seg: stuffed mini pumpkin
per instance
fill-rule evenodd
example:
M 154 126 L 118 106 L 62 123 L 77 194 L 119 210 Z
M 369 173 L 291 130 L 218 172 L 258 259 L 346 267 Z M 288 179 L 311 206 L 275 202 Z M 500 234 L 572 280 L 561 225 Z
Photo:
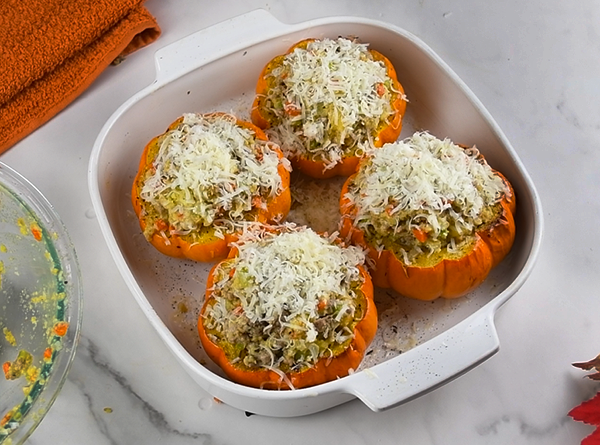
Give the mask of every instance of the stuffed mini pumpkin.
M 266 389 L 294 389 L 316 385 L 342 377 L 358 367 L 377 329 L 377 314 L 373 299 L 373 287 L 370 277 L 363 267 L 364 251 L 353 246 L 344 247 L 333 238 L 320 235 L 307 227 L 287 224 L 260 231 L 247 232 L 231 251 L 229 257 L 214 266 L 208 277 L 205 299 L 198 322 L 198 330 L 202 344 L 208 356 L 220 366 L 232 381 L 249 386 Z
M 314 178 L 329 178 L 335 176 L 347 176 L 353 173 L 366 149 L 372 146 L 378 147 L 387 142 L 395 141 L 401 132 L 402 120 L 406 106 L 406 97 L 391 62 L 380 53 L 352 39 L 307 39 L 293 45 L 286 54 L 275 57 L 264 68 L 259 78 L 251 116 L 254 123 L 266 131 L 270 138 L 277 142 L 291 162 L 294 168 Z
M 502 174 L 492 169 L 475 147 L 470 148 L 456 145 L 448 139 L 442 140 L 422 131 L 403 141 L 385 145 L 379 149 L 371 151 L 361 163 L 356 173 L 348 178 L 343 187 L 340 203 L 342 217 L 340 235 L 366 248 L 371 259 L 371 275 L 376 286 L 393 289 L 404 296 L 425 300 L 460 297 L 479 286 L 492 270 L 510 251 L 515 237 L 515 199 L 512 186 Z
M 225 258 L 229 251 L 229 244 L 237 237 L 243 224 L 249 221 L 268 223 L 280 221 L 288 214 L 291 203 L 289 185 L 291 168 L 277 145 L 268 141 L 263 131 L 251 123 L 239 120 L 231 115 L 223 113 L 198 114 L 188 113 L 179 118 L 162 134 L 151 140 L 144 149 L 132 188 L 132 203 L 144 235 L 154 247 L 166 255 L 206 262 Z

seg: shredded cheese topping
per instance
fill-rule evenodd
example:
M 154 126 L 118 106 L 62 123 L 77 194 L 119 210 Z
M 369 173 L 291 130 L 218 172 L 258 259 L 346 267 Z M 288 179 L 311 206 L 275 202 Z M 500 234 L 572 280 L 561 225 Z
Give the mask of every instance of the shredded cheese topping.
M 223 262 L 217 266 L 212 294 L 214 301 L 204 314 L 204 326 L 217 342 L 230 352 L 230 359 L 248 368 L 278 369 L 284 372 L 297 371 L 313 364 L 322 357 L 331 357 L 345 349 L 353 337 L 355 324 L 363 318 L 364 296 L 358 290 L 363 283 L 358 267 L 364 263 L 364 252 L 355 246 L 343 247 L 333 241 L 337 235 L 327 238 L 319 235 L 310 228 L 288 224 L 279 227 L 279 232 L 250 230 L 245 233 L 237 246 L 239 253 L 237 257 Z
M 368 154 L 367 161 L 362 164 L 346 196 L 356 208 L 354 224 L 366 234 L 369 241 L 379 249 L 390 248 L 401 254 L 407 265 L 422 254 L 430 255 L 441 250 L 457 252 L 469 241 L 478 227 L 490 222 L 496 215 L 494 207 L 508 191 L 506 184 L 488 165 L 475 147 L 464 149 L 447 139 L 441 140 L 426 132 L 418 132 L 408 139 L 391 144 L 386 144 L 380 149 L 371 150 Z
M 268 81 L 270 87 L 264 104 L 274 118 L 271 129 L 267 131 L 274 141 L 278 142 L 288 157 L 302 157 L 325 162 L 327 168 L 331 168 L 346 155 L 361 155 L 372 143 L 378 129 L 388 121 L 393 112 L 391 102 L 397 95 L 384 63 L 373 59 L 366 44 L 343 38 L 335 40 L 327 39 L 311 41 L 305 48 L 299 47 L 282 58 L 280 64 L 272 69 Z
M 184 235 L 203 227 L 224 225 L 227 221 L 242 221 L 253 208 L 266 205 L 266 200 L 282 191 L 282 182 L 278 170 L 279 163 L 284 162 L 289 169 L 286 159 L 280 160 L 271 143 L 259 140 L 250 129 L 237 125 L 235 116 L 216 114 L 184 114 L 182 123 L 162 136 L 158 153 L 141 187 L 140 197 L 152 206 L 156 213 L 154 217 L 168 222 L 175 233 Z M 157 229 L 149 225 L 149 231 Z

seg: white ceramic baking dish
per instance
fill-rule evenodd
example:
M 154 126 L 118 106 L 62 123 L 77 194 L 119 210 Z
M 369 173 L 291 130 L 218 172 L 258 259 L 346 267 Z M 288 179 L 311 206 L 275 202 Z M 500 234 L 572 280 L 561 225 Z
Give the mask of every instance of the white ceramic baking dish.
M 94 208 L 103 234 L 116 263 L 137 302 L 174 356 L 197 383 L 214 397 L 245 411 L 270 416 L 297 416 L 317 412 L 358 397 L 374 411 L 385 410 L 424 394 L 468 371 L 494 354 L 500 348 L 493 317 L 499 307 L 515 294 L 530 274 L 540 246 L 542 231 L 542 216 L 540 202 L 530 178 L 508 140 L 477 98 L 440 58 L 420 40 L 406 31 L 382 22 L 352 17 L 327 18 L 291 25 L 281 23 L 264 10 L 258 10 L 202 30 L 156 52 L 156 81 L 121 106 L 106 123 L 95 142 L 89 165 L 89 185 Z M 467 144 L 476 144 L 492 166 L 504 173 L 514 185 L 517 198 L 517 238 L 511 253 L 475 293 L 454 301 L 439 300 L 427 303 L 408 301 L 389 292 L 378 291 L 379 333 L 362 366 L 350 376 L 311 388 L 288 391 L 272 391 L 249 388 L 232 382 L 204 355 L 195 328 L 197 313 L 203 298 L 205 276 L 210 266 L 165 257 L 156 252 L 143 238 L 130 204 L 130 189 L 143 147 L 153 137 L 163 132 L 170 123 L 185 112 L 229 111 L 247 119 L 257 77 L 262 68 L 273 56 L 285 52 L 293 43 L 308 37 L 336 37 L 355 36 L 386 55 L 394 64 L 409 99 L 402 137 L 419 128 Z

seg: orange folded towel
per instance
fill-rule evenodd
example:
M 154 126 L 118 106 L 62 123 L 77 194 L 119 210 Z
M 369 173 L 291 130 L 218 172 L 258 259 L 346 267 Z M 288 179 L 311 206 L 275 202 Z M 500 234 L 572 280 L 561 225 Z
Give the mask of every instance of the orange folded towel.
M 6 150 L 60 112 L 90 85 L 107 66 L 120 56 L 124 57 L 156 40 L 160 34 L 160 29 L 155 19 L 142 4 L 144 0 L 0 0 L 0 153 Z

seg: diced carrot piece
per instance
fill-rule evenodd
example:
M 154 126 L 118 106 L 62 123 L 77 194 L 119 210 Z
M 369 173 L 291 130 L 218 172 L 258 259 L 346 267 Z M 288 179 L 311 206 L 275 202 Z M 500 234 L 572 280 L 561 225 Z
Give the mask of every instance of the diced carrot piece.
M 69 324 L 66 322 L 59 322 L 55 324 L 54 329 L 55 334 L 59 336 L 63 336 L 66 334 L 68 327 Z
M 41 241 L 42 237 L 42 232 L 40 228 L 36 224 L 32 224 L 30 227 L 31 232 L 34 237 L 37 241 Z
M 296 105 L 292 103 L 286 103 L 284 106 L 284 112 L 289 116 L 297 116 L 301 114 L 301 108 Z
M 428 237 L 428 234 L 424 231 L 420 229 L 416 228 L 413 228 L 412 231 L 414 235 L 417 239 L 418 241 L 423 242 L 427 241 Z
M 9 379 L 9 375 L 11 364 L 10 362 L 5 362 L 3 365 L 3 371 L 5 375 L 6 379 Z

